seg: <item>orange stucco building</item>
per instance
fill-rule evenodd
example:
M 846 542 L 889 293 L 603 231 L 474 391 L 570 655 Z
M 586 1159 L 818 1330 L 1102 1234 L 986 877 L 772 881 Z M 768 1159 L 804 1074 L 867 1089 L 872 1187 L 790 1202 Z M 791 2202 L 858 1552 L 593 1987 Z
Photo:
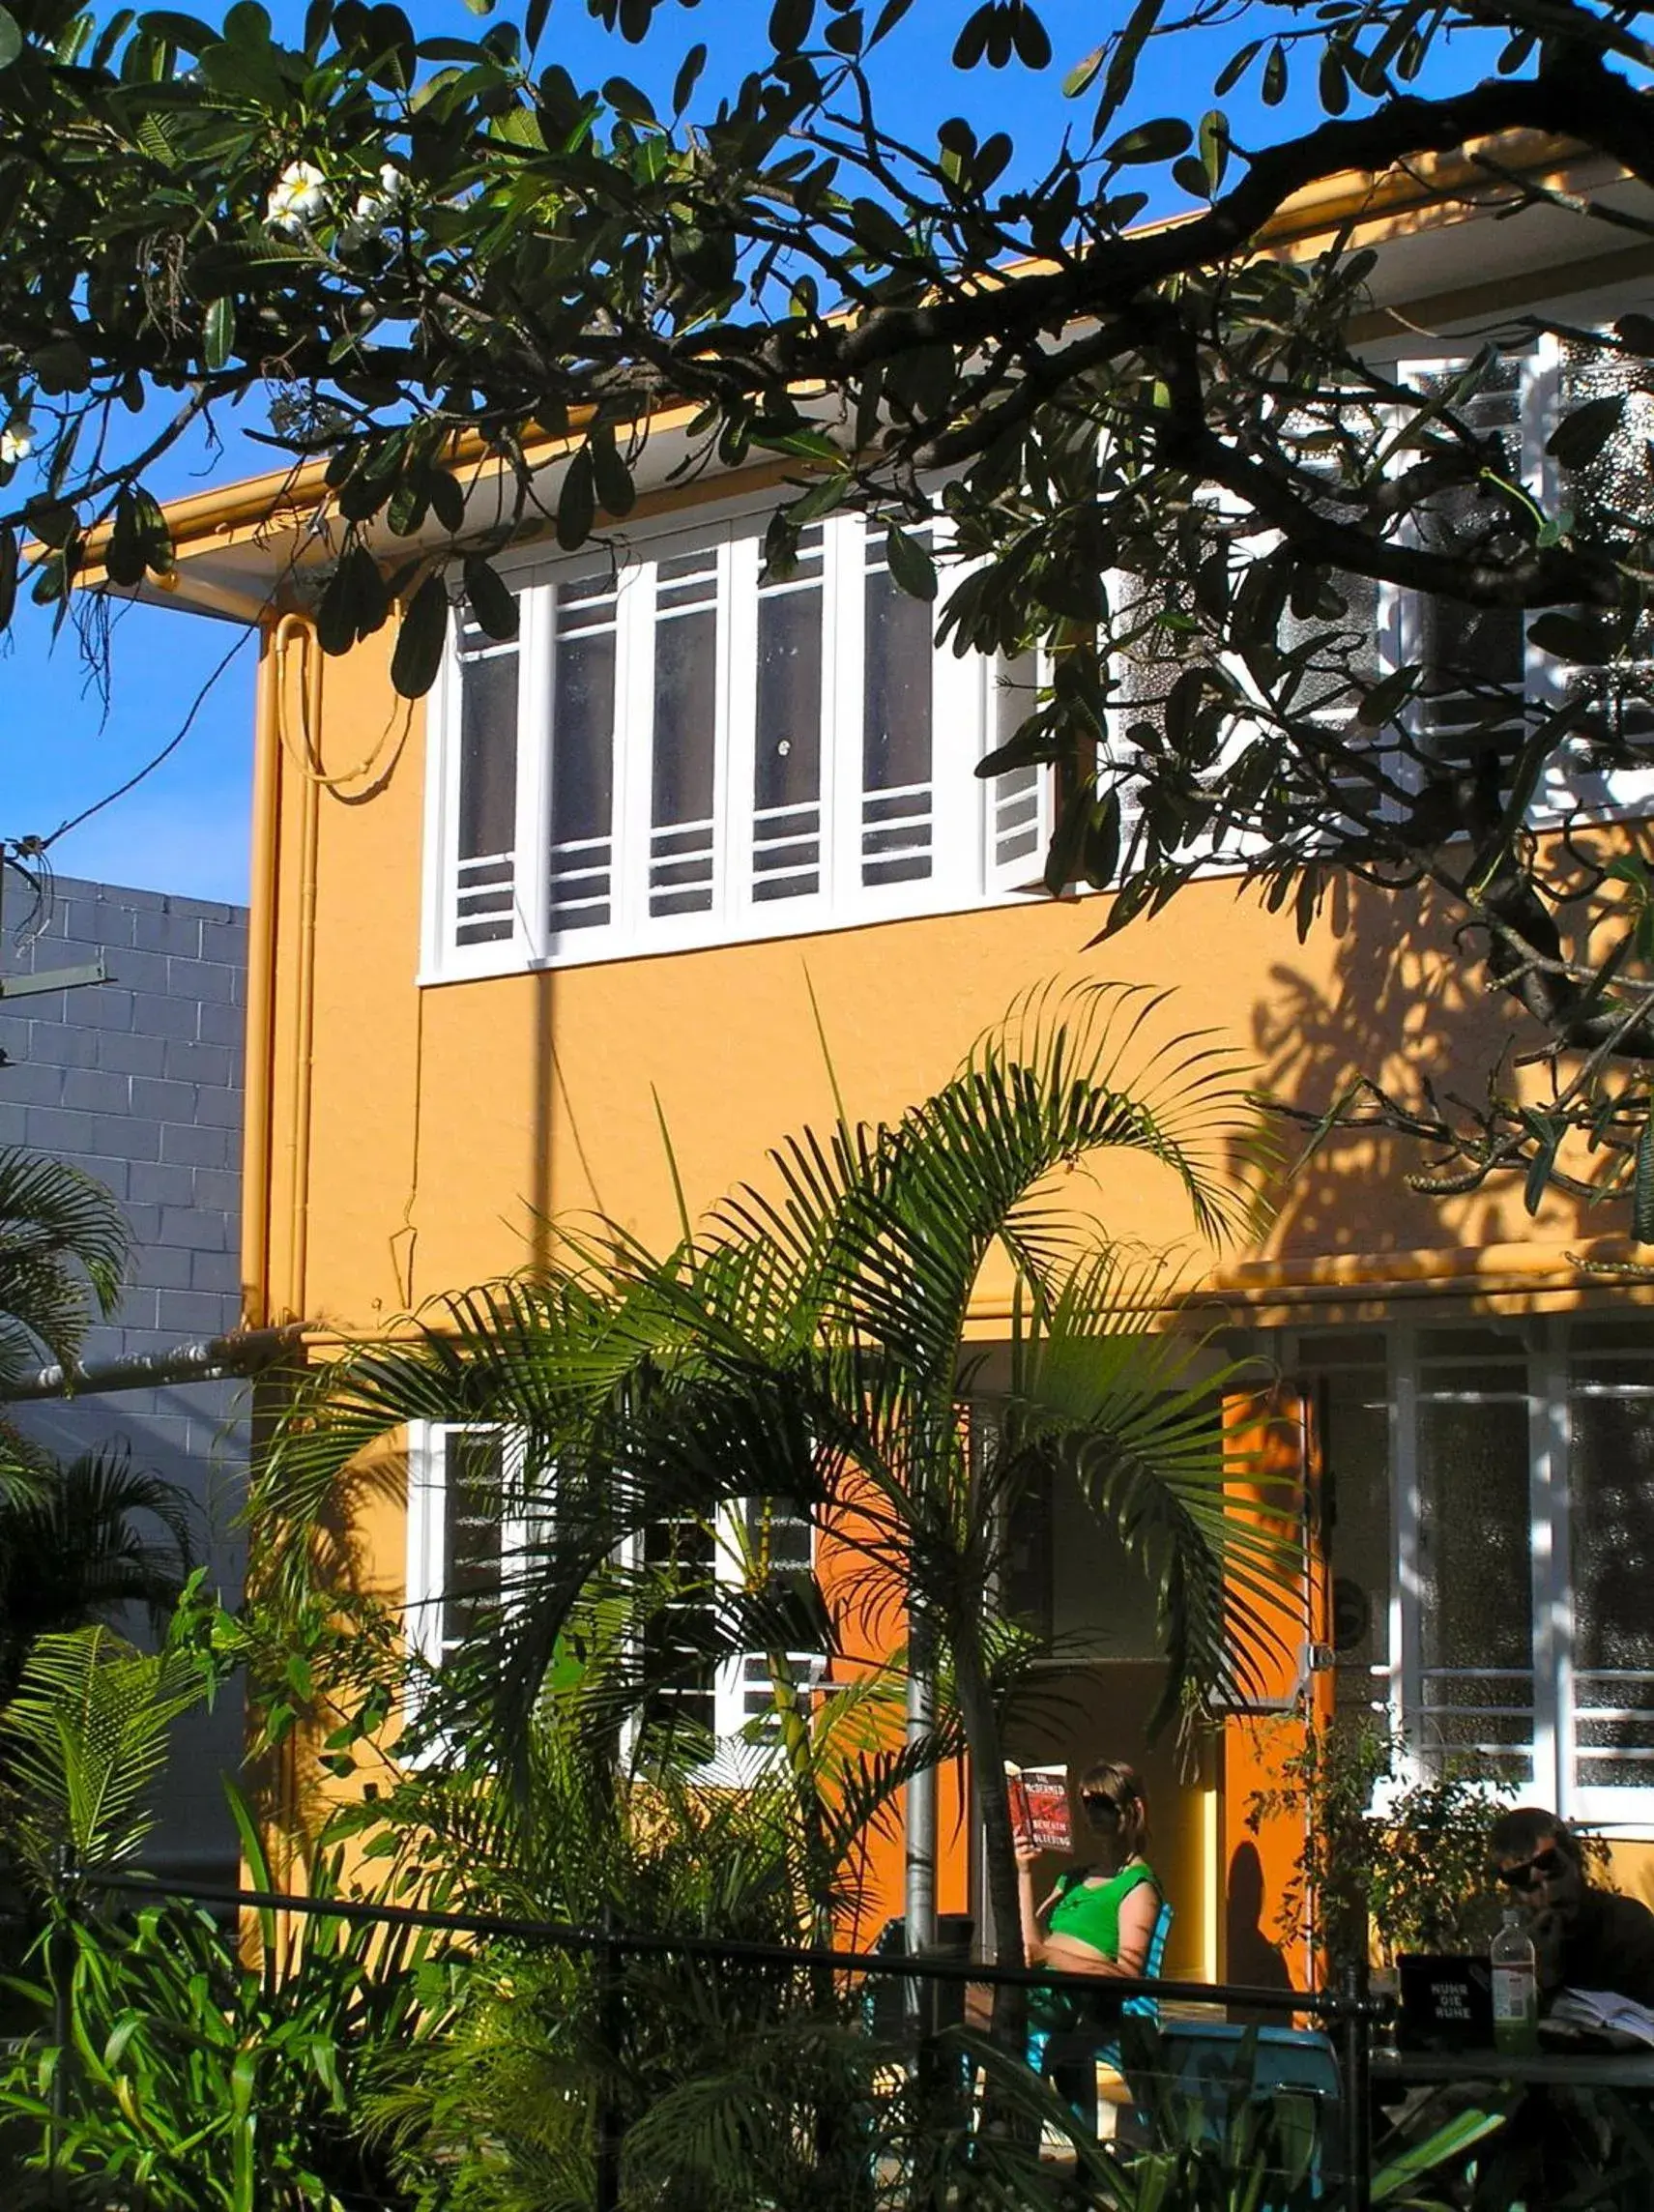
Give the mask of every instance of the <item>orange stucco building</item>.
M 1031 771 L 990 788 L 971 773 L 991 742 L 1002 672 L 932 650 L 927 610 L 891 593 L 876 539 L 852 516 L 820 528 L 787 588 L 763 582 L 757 549 L 775 471 L 667 485 L 675 424 L 656 424 L 617 558 L 529 543 L 502 562 L 524 603 L 520 640 L 498 648 L 456 617 L 448 668 L 430 700 L 411 710 L 391 691 L 391 631 L 325 662 L 305 615 L 307 575 L 328 558 L 311 478 L 246 483 L 179 504 L 174 604 L 261 625 L 244 1248 L 247 1320 L 370 1332 L 432 1295 L 532 1263 L 554 1216 L 594 1208 L 664 1243 L 679 1220 L 663 1119 L 691 1208 L 758 1171 L 770 1142 L 834 1111 L 821 1035 L 853 1113 L 890 1116 L 934 1088 L 1022 990 L 1052 975 L 1165 986 L 1176 1029 L 1210 1029 L 1249 1058 L 1262 1087 L 1319 1110 L 1359 1066 L 1477 1079 L 1505 1015 L 1480 1003 L 1431 914 L 1351 886 L 1304 939 L 1220 873 L 1096 950 L 1102 902 L 1030 895 L 1045 799 Z M 1654 1824 L 1654 1313 L 1581 1261 L 1623 1249 L 1555 1196 L 1529 1220 L 1513 1189 L 1441 1202 L 1407 1191 L 1404 1161 L 1381 1143 L 1337 1140 L 1286 1183 L 1254 1247 L 1189 1255 L 1202 1320 L 1275 1362 L 1317 1504 L 1316 1570 L 1292 1602 L 1279 1716 L 1229 1716 L 1185 1754 L 1147 1753 L 1161 1871 L 1177 1910 L 1169 1969 L 1250 1978 L 1262 1968 L 1291 1838 L 1248 1858 L 1247 1795 L 1309 1699 L 1387 1706 L 1421 1747 L 1482 1748 L 1518 1791 L 1607 1824 L 1638 1887 Z M 1490 330 L 1509 330 L 1519 436 L 1529 437 L 1541 381 L 1520 319 L 1543 304 L 1581 326 L 1647 303 L 1654 248 L 1621 246 L 1581 260 L 1572 218 L 1544 206 L 1494 225 L 1477 206 L 1429 207 L 1410 179 L 1353 179 L 1289 213 L 1271 249 L 1303 252 L 1354 214 L 1381 247 L 1365 335 L 1377 349 L 1451 359 Z M 1064 1522 L 1032 1563 L 1068 1697 L 1024 1746 L 1028 1756 L 1137 1755 L 1156 1685 L 1152 1621 L 1093 1530 Z M 440 1507 L 384 1502 L 361 1534 L 371 1574 L 393 1596 L 441 1557 Z M 1189 1227 L 1171 1179 L 1103 1163 L 1095 1200 L 1116 1234 L 1187 1242 Z M 942 1908 L 968 1909 L 974 1877 L 968 1807 L 943 1817 Z M 1008 1327 L 1004 1288 L 985 1279 L 972 1326 L 986 1344 Z M 1614 178 L 1573 176 L 1575 189 L 1613 196 Z

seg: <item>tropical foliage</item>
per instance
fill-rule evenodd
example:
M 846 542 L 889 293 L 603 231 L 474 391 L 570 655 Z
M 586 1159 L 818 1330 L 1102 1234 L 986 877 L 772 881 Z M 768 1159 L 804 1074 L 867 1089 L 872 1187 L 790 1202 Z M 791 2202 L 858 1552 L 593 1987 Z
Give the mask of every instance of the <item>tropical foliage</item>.
M 15 1147 L 0 1147 L 0 1407 L 16 1382 L 45 1358 L 67 1366 L 77 1355 L 92 1319 L 110 1315 L 118 1299 L 131 1243 L 125 1219 L 109 1191 L 75 1167 Z M 0 1419 L 0 1499 L 40 1498 L 48 1472 L 41 1455 Z
M 1301 1747 L 1280 1761 L 1278 1782 L 1254 1794 L 1247 1817 L 1253 1828 L 1283 1818 L 1300 1828 L 1305 1841 L 1280 1902 L 1280 1933 L 1290 1940 L 1319 1942 L 1334 1967 L 1365 1960 L 1375 1948 L 1388 1966 L 1401 1953 L 1482 1950 L 1498 1925 L 1501 1901 L 1490 1891 L 1487 1842 L 1491 1821 L 1509 1795 L 1494 1767 L 1469 1755 L 1440 1759 L 1422 1773 L 1403 1735 L 1373 1724 L 1343 1723 L 1308 1734 Z M 1586 1834 L 1581 1838 L 1599 1885 L 1612 1887 L 1602 1839 Z
M 124 1451 L 110 1447 L 58 1465 L 31 1452 L 27 1464 L 34 1480 L 0 1501 L 0 1706 L 15 1691 L 26 1657 L 39 1638 L 95 1621 L 114 1621 L 131 1606 L 144 1608 L 158 1631 L 184 1593 L 193 1553 L 190 1503 L 183 1492 L 160 1476 L 132 1466 Z
M 108 1317 L 118 1300 L 130 1249 L 130 1236 L 120 1209 L 106 1188 L 73 1165 L 13 1147 L 0 1148 L 0 1400 L 8 1384 L 44 1355 L 64 1364 L 73 1361 L 93 1318 Z
M 571 1647 L 589 1654 L 605 1602 L 638 1621 L 646 1665 L 619 1671 L 607 1710 L 642 1706 L 641 1742 L 681 1735 L 683 1696 L 720 1656 L 764 1654 L 771 1706 L 757 1732 L 797 1767 L 808 1738 L 808 1703 L 792 1654 L 908 1644 L 908 1663 L 937 1702 L 939 1733 L 909 1744 L 912 1761 L 930 1762 L 956 1723 L 979 1778 L 1000 1945 L 1014 1960 L 1019 1924 L 1003 1771 L 1003 1719 L 1033 1648 L 991 1604 L 1019 1503 L 1040 1480 L 1066 1485 L 1111 1528 L 1156 1589 L 1169 1664 L 1166 1718 L 1189 1689 L 1248 1676 L 1284 1557 L 1278 1541 L 1227 1510 L 1216 1402 L 1225 1374 L 1197 1371 L 1187 1338 L 1146 1332 L 1140 1317 L 1173 1293 L 1163 1263 L 1132 1261 L 1076 1203 L 1070 1172 L 1117 1151 L 1154 1162 L 1184 1191 L 1194 1230 L 1220 1234 L 1245 1203 L 1229 1159 L 1249 1122 L 1230 1060 L 1207 1041 L 1170 1037 L 1160 1004 L 1144 994 L 1098 987 L 1030 995 L 935 1095 L 889 1126 L 837 1125 L 796 1138 L 773 1154 L 769 1182 L 742 1190 L 658 1257 L 613 1224 L 586 1233 L 546 1271 L 451 1299 L 323 1370 L 276 1442 L 254 1507 L 265 1538 L 261 1602 L 302 1608 L 328 1545 L 334 1484 L 409 1420 L 484 1428 L 512 1441 L 498 1456 L 486 1509 L 522 1535 L 503 1564 L 499 1602 L 430 1694 L 425 1728 L 520 1767 L 534 1713 Z M 772 1575 L 759 1549 L 721 1573 L 713 1562 L 755 1506 L 809 1519 L 820 1575 Z M 1009 1365 L 995 1375 L 966 1334 L 971 1296 L 994 1253 L 1014 1283 Z M 692 1578 L 652 1555 L 651 1531 L 698 1530 Z M 685 1652 L 681 1628 L 692 1600 L 709 1641 Z M 832 1900 L 806 1867 L 803 1887 L 821 1910 Z M 663 1639 L 647 1630 L 663 1610 L 675 1626 Z
M 134 1854 L 153 1822 L 149 1797 L 164 1767 L 171 1723 L 203 1695 L 201 1673 L 190 1655 L 170 1644 L 158 1654 L 139 1653 L 102 1627 L 43 1635 L 29 1656 L 17 1693 L 0 1713 L 0 1732 L 15 1791 L 11 1828 L 39 1882 L 56 1884 L 66 1869 L 117 1863 Z
M 451 580 L 491 630 L 516 620 L 491 558 L 525 525 L 573 549 L 633 509 L 652 418 L 682 409 L 682 471 L 774 455 L 797 471 L 768 542 L 771 572 L 785 573 L 802 527 L 847 500 L 885 515 L 892 575 L 922 598 L 939 593 L 934 524 L 976 566 L 947 596 L 942 624 L 960 645 L 1056 648 L 1055 683 L 985 771 L 1050 759 L 1065 770 L 1048 882 L 1120 883 L 1111 926 L 1170 898 L 1216 851 L 1307 927 L 1335 886 L 1435 898 L 1461 927 L 1454 943 L 1565 1069 L 1551 1102 L 1364 1091 L 1350 1109 L 1431 1145 L 1436 1180 L 1516 1173 L 1628 1196 L 1649 1112 L 1647 858 L 1591 830 L 1591 776 L 1633 760 L 1649 706 L 1646 385 L 1654 320 L 1622 313 L 1569 390 L 1536 469 L 1494 424 L 1514 353 L 1546 329 L 1566 354 L 1581 333 L 1521 301 L 1444 375 L 1405 375 L 1373 332 L 1372 258 L 1350 225 L 1312 257 L 1258 251 L 1294 194 L 1392 168 L 1426 209 L 1471 200 L 1557 228 L 1581 267 L 1647 237 L 1646 196 L 1577 190 L 1585 174 L 1651 181 L 1647 10 L 1528 0 L 1359 0 L 1323 12 L 1140 0 L 1090 52 L 1054 52 L 1071 18 L 1054 3 L 781 0 L 740 79 L 665 0 L 588 0 L 641 54 L 632 74 L 576 83 L 543 0 L 467 38 L 421 35 L 397 7 L 311 6 L 292 45 L 252 0 L 215 19 L 15 0 L 0 21 L 0 197 L 11 212 L 0 300 L 0 619 L 9 619 L 29 532 L 36 595 L 63 618 L 73 580 L 133 588 L 175 558 L 155 491 L 161 459 L 221 411 L 248 404 L 322 505 L 292 559 L 314 569 L 318 637 L 335 654 L 396 621 L 395 683 L 422 692 L 441 659 Z M 1018 151 L 1000 120 L 999 74 L 1061 69 L 1073 114 L 1061 137 Z M 1437 643 L 1380 670 L 1371 653 L 1378 591 L 1409 595 Z M 953 30 L 959 113 L 912 130 L 903 92 Z M 1488 676 L 1474 643 L 1525 618 L 1555 682 Z M 1540 830 L 1560 809 L 1573 859 L 1552 868 Z M 11 859 L 35 865 L 45 844 L 13 834 Z M 1185 112 L 1155 111 L 1169 71 Z M 1636 1225 L 1654 1236 L 1654 1175 Z

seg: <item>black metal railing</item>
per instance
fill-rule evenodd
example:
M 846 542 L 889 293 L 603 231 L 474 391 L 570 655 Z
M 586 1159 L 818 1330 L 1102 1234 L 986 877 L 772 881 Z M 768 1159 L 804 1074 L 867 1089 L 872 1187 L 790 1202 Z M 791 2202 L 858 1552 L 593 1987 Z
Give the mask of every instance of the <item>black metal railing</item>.
M 255 1912 L 484 1938 L 590 1956 L 594 1963 L 600 2036 L 611 2054 L 621 2051 L 626 2034 L 624 1962 L 656 1956 L 722 1965 L 817 1970 L 852 1986 L 894 1979 L 912 1993 L 903 2012 L 914 2024 L 914 2056 L 922 2070 L 926 2045 L 939 2041 L 937 1992 L 950 1986 L 963 1994 L 965 1988 L 1069 1991 L 1077 2000 L 1100 1996 L 1097 1977 L 1044 1967 L 1005 1967 L 940 1949 L 918 1953 L 841 1949 L 631 1930 L 608 1920 L 598 1928 L 490 1911 L 457 1910 L 356 1898 L 204 1885 L 114 1869 L 64 1869 L 59 1900 L 73 1912 L 99 1893 L 151 1902 L 177 1901 L 227 1916 Z M 1339 2169 L 1321 2175 L 1328 2212 L 1369 2212 L 1371 2185 L 1371 2066 L 1374 2030 L 1387 2017 L 1387 2005 L 1369 1996 L 1358 1974 L 1336 1990 L 1291 1990 L 1166 1978 L 1109 1977 L 1105 1995 L 1116 2006 L 1136 1998 L 1257 2021 L 1262 2016 L 1312 2022 L 1328 2035 L 1337 2056 Z M 617 2212 L 625 2119 L 601 2075 L 595 2081 L 595 2212 Z M 54 2037 L 68 2044 L 68 1977 L 54 1972 Z M 1266 2096 L 1272 2084 L 1260 2075 L 1255 2093 Z M 1115 2030 L 1102 2030 L 1098 2042 L 1113 2041 Z

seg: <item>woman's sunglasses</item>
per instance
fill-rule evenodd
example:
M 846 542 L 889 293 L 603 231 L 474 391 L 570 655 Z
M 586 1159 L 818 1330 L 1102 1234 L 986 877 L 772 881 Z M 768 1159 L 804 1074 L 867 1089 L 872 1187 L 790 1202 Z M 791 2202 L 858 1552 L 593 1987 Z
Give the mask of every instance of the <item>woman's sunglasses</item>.
M 1495 1870 L 1497 1878 L 1501 1883 L 1514 1888 L 1527 1889 L 1551 1878 L 1564 1868 L 1566 1862 L 1562 1854 L 1552 1847 L 1547 1847 L 1525 1861 L 1516 1865 L 1499 1867 Z
M 1088 1819 L 1094 1823 L 1112 1823 L 1119 1821 L 1123 1816 L 1122 1808 L 1114 1800 L 1105 1796 L 1093 1794 L 1083 1796 L 1082 1802 Z

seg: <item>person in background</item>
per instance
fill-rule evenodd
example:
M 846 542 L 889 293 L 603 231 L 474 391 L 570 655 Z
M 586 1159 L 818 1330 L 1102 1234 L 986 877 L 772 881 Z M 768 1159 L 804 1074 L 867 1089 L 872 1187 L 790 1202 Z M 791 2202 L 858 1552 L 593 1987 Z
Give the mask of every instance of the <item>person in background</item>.
M 1654 2011 L 1654 1913 L 1638 1901 L 1594 1887 L 1587 1878 L 1578 1840 L 1568 1825 L 1548 1809 L 1522 1807 L 1499 1814 L 1492 1823 L 1488 1839 L 1493 1875 L 1527 1909 L 1527 1932 L 1533 1940 L 1542 2003 L 1563 1987 L 1612 1992 Z
M 1162 1901 L 1159 1883 L 1146 1856 L 1149 1836 L 1146 1798 L 1141 1779 L 1132 1766 L 1102 1761 L 1083 1775 L 1078 1792 L 1091 1858 L 1065 1873 L 1038 1908 L 1032 1895 L 1033 1848 L 1018 1848 L 1020 1914 L 1027 1963 L 1111 1981 L 1144 1975 Z M 1098 2126 L 1095 2051 L 1117 2029 L 1122 2000 L 1109 1999 L 1100 1987 L 1093 2000 L 1068 1989 L 1030 1993 L 1030 2058 L 1091 2134 Z
M 1088 1769 L 1079 1786 L 1080 1806 L 1089 1834 L 1090 1861 L 1067 1872 L 1038 1908 L 1032 1899 L 1032 1869 L 1039 1852 L 1030 1846 L 1018 1850 L 1022 1934 L 1028 1964 L 1108 1977 L 1138 1977 L 1144 1973 L 1163 1894 L 1146 1854 L 1149 1837 L 1146 1798 L 1141 1779 L 1129 1764 L 1104 1761 Z

